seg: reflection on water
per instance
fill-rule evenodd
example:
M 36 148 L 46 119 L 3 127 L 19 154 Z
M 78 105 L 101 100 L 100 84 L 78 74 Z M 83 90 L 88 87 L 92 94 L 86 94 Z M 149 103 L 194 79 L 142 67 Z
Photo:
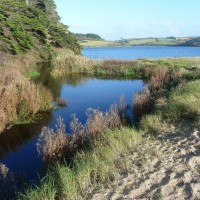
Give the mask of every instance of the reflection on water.
M 50 68 L 47 66 L 50 64 L 46 63 L 39 67 L 40 73 L 40 77 L 39 77 L 36 79 L 37 83 L 41 84 L 44 86 L 48 87 L 51 91 L 54 97 L 54 99 L 60 96 L 60 94 L 61 88 L 64 83 L 75 87 L 75 86 L 84 84 L 86 81 L 92 78 L 93 77 L 89 75 L 79 74 L 68 74 L 63 77 L 55 78 L 49 75 L 50 71 Z
M 44 113 L 42 116 L 42 117 L 39 122 L 34 124 L 28 125 L 17 125 L 8 130 L 7 130 L 2 134 L 0 136 L 0 158 L 2 158 L 11 151 L 17 151 L 20 146 L 24 143 L 26 143 L 30 140 L 35 137 L 37 137 L 41 130 L 41 127 L 48 125 L 48 123 L 51 119 L 52 115 L 51 113 Z

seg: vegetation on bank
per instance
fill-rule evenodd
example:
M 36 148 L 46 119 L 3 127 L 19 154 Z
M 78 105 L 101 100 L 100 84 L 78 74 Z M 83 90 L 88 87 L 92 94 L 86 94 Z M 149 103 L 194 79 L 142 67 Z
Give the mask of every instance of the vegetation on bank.
M 36 115 L 39 112 L 50 110 L 53 106 L 53 99 L 52 95 L 48 89 L 41 85 L 37 85 L 30 79 L 36 75 L 35 71 L 27 74 L 30 68 L 29 64 L 28 57 L 21 57 L 21 59 L 6 55 L 2 58 L 5 60 L 0 66 L 0 102 L 1 100 L 0 109 L 0 132 L 2 132 L 7 126 L 15 124 L 28 123 L 33 122 Z
M 124 127 L 126 125 L 112 126 L 106 125 L 113 115 L 104 114 L 99 111 L 94 112 L 89 116 L 88 121 L 84 127 L 75 117 L 71 124 L 72 135 L 66 136 L 64 126 L 61 122 L 56 132 L 45 127 L 43 138 L 39 142 L 39 148 L 44 158 L 50 165 L 49 171 L 39 187 L 27 189 L 26 194 L 21 195 L 19 199 L 87 199 L 92 192 L 99 188 L 104 187 L 117 178 L 118 174 L 123 170 L 127 170 L 128 166 L 126 156 L 132 152 L 137 151 L 137 148 L 141 146 L 141 142 L 145 139 L 144 134 L 163 134 L 171 129 L 171 125 L 177 126 L 181 123 L 187 123 L 191 126 L 199 126 L 200 122 L 200 106 L 199 102 L 200 86 L 200 65 L 199 58 L 187 59 L 161 59 L 155 60 L 151 59 L 147 59 L 132 61 L 103 61 L 95 63 L 89 60 L 89 64 L 81 65 L 80 57 L 78 57 L 78 62 L 70 60 L 70 65 L 66 65 L 66 69 L 67 73 L 73 72 L 98 74 L 98 70 L 104 70 L 105 74 L 111 74 L 116 75 L 126 69 L 131 70 L 132 75 L 144 78 L 148 83 L 143 92 L 138 93 L 134 96 L 133 103 L 134 110 L 138 121 L 136 129 Z M 119 123 L 115 124 L 124 124 L 124 107 L 123 99 L 120 104 L 119 109 L 115 110 L 114 115 Z M 150 152 L 145 152 L 141 156 L 141 158 Z M 73 63 L 77 67 L 72 69 Z M 134 168 L 133 164 L 130 168 Z
M 110 41 L 95 39 L 89 39 L 79 40 L 79 44 L 84 47 L 113 47 L 117 46 L 122 47 L 122 46 L 126 47 L 135 46 L 200 46 L 200 42 L 199 37 L 193 38 L 195 37 L 172 37 L 168 37 L 166 38 L 141 38 L 127 39 L 123 39 L 114 41 Z
M 77 40 L 85 42 L 83 41 L 86 40 L 104 40 L 101 38 L 102 37 L 98 35 L 93 33 L 81 34 L 83 33 L 75 33 L 75 38 L 76 36 Z
M 124 76 L 134 78 L 148 79 L 155 68 L 163 68 L 168 69 L 171 71 L 176 71 L 186 76 L 192 79 L 200 77 L 200 71 L 199 73 L 200 64 L 200 60 L 198 57 L 194 58 L 175 58 L 153 59 L 141 59 L 129 61 L 123 60 L 95 60 L 86 58 L 79 55 L 75 55 L 72 51 L 68 50 L 67 51 L 59 50 L 56 56 L 52 63 L 51 75 L 55 77 L 64 77 L 68 74 L 73 73 L 86 74 L 101 75 Z

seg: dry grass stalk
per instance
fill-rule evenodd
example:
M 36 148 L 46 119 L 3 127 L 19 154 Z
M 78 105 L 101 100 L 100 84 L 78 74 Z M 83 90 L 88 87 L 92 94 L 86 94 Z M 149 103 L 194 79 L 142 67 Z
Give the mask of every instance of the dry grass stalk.
M 12 58 L 5 60 L 0 65 L 0 103 L 1 101 L 0 108 L 0 133 L 4 130 L 7 125 L 20 122 L 25 121 L 35 114 L 39 111 L 44 110 L 49 110 L 52 106 L 52 96 L 49 91 L 41 86 L 36 85 L 23 75 L 21 71 L 21 65 L 26 67 L 27 63 L 21 58 L 16 59 L 12 57 Z
M 169 79 L 169 74 L 167 69 L 165 68 L 155 68 L 152 72 L 151 76 L 149 81 L 151 88 L 153 91 L 158 90 L 163 87 L 163 86 Z
M 153 108 L 153 100 L 150 93 L 149 89 L 146 86 L 142 92 L 139 92 L 134 95 L 134 99 L 133 104 L 135 116 L 136 120 L 139 121 L 142 117 L 144 115 L 151 112 Z
M 61 107 L 66 107 L 67 105 L 67 101 L 63 99 L 59 98 L 57 98 L 56 101 L 57 105 Z
M 50 128 L 44 127 L 42 133 L 37 144 L 37 148 L 39 153 L 43 158 L 47 164 L 51 164 L 58 160 L 70 160 L 78 151 L 87 147 L 90 142 L 99 135 L 103 133 L 108 129 L 118 128 L 122 126 L 121 120 L 119 115 L 117 104 L 113 104 L 110 108 L 108 112 L 104 113 L 96 109 L 91 109 L 91 108 L 87 110 L 87 114 L 88 118 L 86 124 L 84 125 L 81 124 L 76 117 L 76 115 L 72 115 L 72 120 L 70 126 L 71 133 L 67 134 L 65 130 L 65 126 L 61 118 L 58 119 L 58 124 L 56 132 Z
M 67 136 L 65 132 L 65 126 L 62 119 L 60 118 L 59 117 L 58 122 L 57 130 L 55 133 L 54 130 L 47 127 L 44 127 L 43 129 L 40 137 L 37 144 L 37 149 L 40 155 L 41 153 L 43 157 L 44 157 L 46 162 L 53 162 L 60 159 L 63 155 L 67 144 L 68 144 L 68 140 Z
M 0 176 L 3 176 L 1 177 L 6 178 L 7 175 L 9 171 L 10 170 L 6 167 L 7 166 L 1 163 L 0 164 Z

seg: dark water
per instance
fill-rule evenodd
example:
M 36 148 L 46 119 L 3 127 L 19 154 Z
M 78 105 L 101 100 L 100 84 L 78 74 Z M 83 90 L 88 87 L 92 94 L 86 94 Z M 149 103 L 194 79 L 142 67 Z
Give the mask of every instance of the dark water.
M 200 56 L 200 47 L 185 47 L 165 46 L 136 46 L 132 47 L 114 47 L 94 48 L 83 48 L 82 53 L 82 55 L 89 58 L 98 59 L 122 59 L 129 60 L 143 58 L 156 58 L 177 57 L 189 57 Z
M 69 131 L 69 124 L 72 114 L 76 113 L 79 119 L 83 124 L 86 120 L 86 116 L 85 112 L 87 108 L 98 108 L 103 111 L 106 111 L 113 102 L 118 102 L 121 95 L 124 95 L 128 103 L 132 104 L 132 98 L 134 93 L 143 89 L 143 81 L 139 80 L 114 79 L 110 78 L 102 78 L 81 76 L 75 75 L 67 77 L 63 80 L 54 80 L 45 75 L 45 70 L 41 76 L 39 81 L 43 84 L 50 88 L 54 96 L 54 98 L 59 97 L 66 100 L 68 102 L 68 106 L 63 108 L 59 108 L 43 115 L 39 123 L 31 125 L 13 127 L 12 129 L 5 132 L 4 134 L 0 135 L 0 162 L 4 163 L 11 171 L 23 173 L 27 180 L 37 180 L 39 176 L 44 176 L 44 171 L 41 159 L 38 155 L 36 148 L 36 142 L 43 126 L 49 126 L 54 128 L 58 117 L 61 116 L 67 126 L 67 131 Z

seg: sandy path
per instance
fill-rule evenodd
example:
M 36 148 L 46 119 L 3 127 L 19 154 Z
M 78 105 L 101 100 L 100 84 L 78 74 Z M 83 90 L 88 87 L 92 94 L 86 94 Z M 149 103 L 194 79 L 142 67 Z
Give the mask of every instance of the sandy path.
M 147 151 L 151 152 L 150 155 L 146 156 L 147 161 L 143 165 L 141 161 L 141 156 L 136 153 L 128 156 L 129 163 L 131 163 L 130 169 L 121 173 L 118 182 L 113 183 L 110 187 L 92 195 L 89 199 L 96 200 L 113 199 L 111 200 L 134 199 L 147 199 L 186 200 L 200 200 L 200 130 L 187 130 L 181 129 L 172 134 L 172 133 L 163 135 L 158 137 L 150 144 L 147 142 L 143 147 L 143 152 Z

